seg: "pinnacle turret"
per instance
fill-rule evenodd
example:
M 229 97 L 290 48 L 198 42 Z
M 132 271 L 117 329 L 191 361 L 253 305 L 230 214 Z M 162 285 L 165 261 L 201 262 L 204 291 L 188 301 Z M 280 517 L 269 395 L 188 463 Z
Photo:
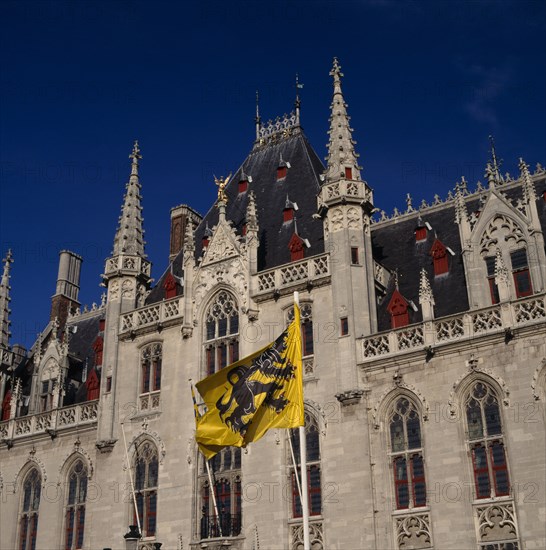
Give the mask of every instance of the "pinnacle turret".
M 341 79 L 343 75 L 339 64 L 337 58 L 334 58 L 333 66 L 330 74 L 333 78 L 333 99 L 331 105 L 331 111 L 328 149 L 326 177 L 326 181 L 329 182 L 344 178 L 355 180 L 360 180 L 360 167 L 357 161 L 358 155 L 354 149 L 355 142 L 352 138 L 352 129 L 349 124 L 350 118 L 347 113 L 347 105 L 344 99 L 341 86 Z
M 143 220 L 142 216 L 141 195 L 140 193 L 141 187 L 138 173 L 139 159 L 142 159 L 137 141 L 135 141 L 132 153 L 128 156 L 132 161 L 130 179 L 126 186 L 126 191 L 118 226 L 114 240 L 113 256 L 123 255 L 133 255 L 145 257 L 144 247 L 145 243 L 143 237 L 144 232 L 142 226 Z
M 11 300 L 10 295 L 10 275 L 11 263 L 13 262 L 11 248 L 3 260 L 4 266 L 2 276 L 0 283 L 0 306 L 1 324 L 0 349 L 8 349 L 9 345 L 10 330 L 9 329 L 11 322 L 8 317 L 11 312 L 9 305 Z
M 529 171 L 529 167 L 521 157 L 519 161 L 520 176 L 522 180 L 523 184 L 523 191 L 524 199 L 527 204 L 533 203 L 537 198 L 535 187 L 533 182 Z

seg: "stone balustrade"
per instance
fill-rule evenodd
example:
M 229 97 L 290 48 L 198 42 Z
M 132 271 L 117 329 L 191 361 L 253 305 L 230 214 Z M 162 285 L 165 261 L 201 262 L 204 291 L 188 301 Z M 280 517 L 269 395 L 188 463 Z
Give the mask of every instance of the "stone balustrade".
M 466 339 L 479 337 L 485 335 L 506 332 L 516 328 L 546 322 L 546 294 L 541 294 L 511 302 L 508 302 L 454 316 L 447 317 L 412 325 L 399 329 L 380 333 L 361 339 L 362 361 L 369 362 L 383 356 L 388 356 L 426 348 L 435 349 L 443 345 Z
M 257 284 L 256 297 L 269 293 L 282 290 L 299 285 L 309 283 L 313 283 L 330 276 L 329 258 L 329 254 L 321 254 L 301 261 L 283 265 L 277 268 L 261 272 L 257 276 Z
M 12 441 L 17 439 L 44 433 L 46 433 L 53 437 L 60 431 L 65 429 L 96 424 L 98 415 L 98 400 L 94 400 L 71 406 L 40 413 L 17 418 L 6 421 L 0 422 L 0 441 Z
M 159 324 L 165 324 L 174 321 L 181 321 L 183 318 L 183 296 L 179 296 L 169 300 L 165 300 L 151 305 L 139 308 L 121 316 L 120 334 L 126 333 L 147 327 L 155 327 Z

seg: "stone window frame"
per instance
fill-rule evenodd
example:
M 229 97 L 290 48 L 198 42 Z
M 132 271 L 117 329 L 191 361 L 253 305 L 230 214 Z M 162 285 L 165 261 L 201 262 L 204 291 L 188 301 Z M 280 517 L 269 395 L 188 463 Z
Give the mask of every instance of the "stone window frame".
M 134 489 L 134 493 L 140 520 L 142 538 L 146 540 L 152 540 L 156 538 L 158 522 L 157 518 L 159 487 L 159 472 L 160 456 L 158 448 L 155 442 L 148 437 L 144 437 L 135 443 L 135 451 L 132 458 L 133 467 L 131 473 L 133 477 Z M 131 524 L 137 525 L 134 501 L 131 499 L 129 516 Z M 139 475 L 139 461 L 144 462 L 144 470 L 142 478 Z M 155 470 L 150 471 L 152 467 L 155 458 Z M 153 520 L 153 528 L 149 529 L 150 524 Z M 150 475 L 156 476 L 150 480 Z
M 204 312 L 203 319 L 203 376 L 208 376 L 239 360 L 239 353 L 240 317 L 239 304 L 234 293 L 226 289 L 220 289 L 213 295 Z M 225 318 L 225 330 L 223 321 Z
M 198 452 L 198 474 L 197 485 L 199 489 L 198 498 L 199 503 L 198 510 L 198 519 L 196 527 L 196 538 L 201 541 L 220 537 L 220 529 L 223 538 L 239 537 L 243 529 L 242 490 L 242 449 L 237 447 L 226 447 L 213 457 L 209 462 L 215 485 L 215 495 L 218 508 L 219 518 L 217 518 L 210 492 L 210 483 L 205 463 L 207 459 Z
M 85 524 L 86 501 L 87 495 L 87 484 L 89 480 L 89 469 L 84 458 L 80 455 L 72 460 L 67 470 L 65 479 L 66 495 L 64 507 L 62 537 L 63 535 L 63 548 L 66 550 L 74 550 L 84 548 Z M 82 469 L 79 473 L 75 471 L 78 465 L 82 465 Z M 73 491 L 73 481 L 75 481 L 75 486 Z M 73 496 L 75 501 L 70 502 Z
M 159 341 L 155 341 L 144 344 L 139 351 L 139 371 L 138 388 L 139 410 L 144 411 L 158 409 L 160 404 L 160 399 L 162 379 L 163 342 Z
M 37 465 L 31 465 L 23 476 L 21 484 L 21 499 L 19 508 L 18 527 L 18 537 L 17 535 L 18 547 L 21 550 L 36 550 L 37 533 L 39 520 L 39 509 L 41 500 L 42 484 L 42 476 Z M 34 480 L 30 479 L 34 476 Z

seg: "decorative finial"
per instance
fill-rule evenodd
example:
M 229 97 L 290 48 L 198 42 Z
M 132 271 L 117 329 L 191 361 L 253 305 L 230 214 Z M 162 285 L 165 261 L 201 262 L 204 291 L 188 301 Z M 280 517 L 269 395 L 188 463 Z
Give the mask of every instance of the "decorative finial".
M 419 297 L 419 301 L 421 305 L 426 302 L 433 305 L 434 304 L 434 300 L 430 283 L 427 276 L 426 270 L 422 267 L 420 274 Z
M 491 162 L 490 164 L 491 174 L 493 177 L 495 182 L 499 183 L 503 183 L 503 178 L 500 172 L 500 167 L 502 163 L 502 159 L 500 160 L 497 159 L 494 138 L 492 135 L 489 135 L 489 139 L 491 146 L 491 151 L 490 149 L 491 157 Z M 488 178 L 491 187 L 491 180 L 488 176 Z
M 301 103 L 299 95 L 299 90 L 303 88 L 303 84 L 299 82 L 299 77 L 297 72 L 296 74 L 295 81 L 296 93 L 295 106 L 295 110 L 296 124 L 299 125 L 300 121 L 300 109 Z
M 529 167 L 521 157 L 520 157 L 518 166 L 520 170 L 520 176 L 523 181 L 523 191 L 524 199 L 526 203 L 531 203 L 535 201 L 537 197 L 535 187 L 533 182 L 529 171 Z
M 135 140 L 132 152 L 129 156 L 130 159 L 132 159 L 132 171 L 131 175 L 137 175 L 138 173 L 137 168 L 138 170 L 138 160 L 143 158 L 142 157 L 140 153 L 140 149 L 138 144 L 138 140 Z
M 259 93 L 257 89 L 256 92 L 256 110 L 255 121 L 256 137 L 256 141 L 259 141 L 260 137 L 261 120 L 259 112 Z
M 398 268 L 396 268 L 393 272 L 395 289 L 398 290 L 399 290 L 399 275 Z
M 339 81 L 341 77 L 345 76 L 344 75 L 341 71 L 341 67 L 336 56 L 333 59 L 333 65 L 329 75 L 334 77 L 334 82 Z

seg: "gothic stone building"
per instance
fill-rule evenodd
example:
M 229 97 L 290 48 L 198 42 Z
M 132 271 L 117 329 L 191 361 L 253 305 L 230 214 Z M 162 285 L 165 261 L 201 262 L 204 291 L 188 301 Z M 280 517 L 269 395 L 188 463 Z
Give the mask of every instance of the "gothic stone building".
M 152 549 L 157 541 L 168 549 L 212 548 L 261 549 L 302 548 L 301 506 L 297 496 L 286 431 L 273 431 L 247 449 L 226 448 L 212 462 L 214 488 L 210 486 L 193 438 L 194 421 L 189 384 L 258 349 L 277 336 L 291 318 L 294 290 L 301 298 L 311 540 L 313 549 L 536 549 L 545 547 L 546 255 L 546 172 L 539 164 L 533 173 L 521 159 L 517 178 L 501 175 L 494 149 L 486 170 L 487 183 L 471 190 L 463 178 L 447 198 L 415 206 L 389 216 L 376 209 L 372 190 L 361 174 L 342 91 L 340 66 L 335 60 L 331 73 L 333 84 L 327 164 L 323 164 L 300 128 L 299 99 L 292 115 L 267 124 L 256 118 L 256 139 L 249 154 L 204 218 L 186 204 L 171 209 L 170 261 L 155 285 L 151 286 L 151 265 L 144 250 L 138 144 L 131 155 L 131 171 L 112 252 L 102 274 L 106 291 L 101 304 L 81 311 L 78 301 L 80 256 L 63 250 L 50 321 L 30 351 L 9 344 L 9 284 L 11 253 L 6 257 L 1 284 L 2 364 L 0 443 L 0 547 L 7 550 L 125 548 L 123 536 L 136 521 L 131 489 L 134 485 L 142 536 L 138 547 Z M 211 489 L 217 493 L 220 518 L 214 516 Z

